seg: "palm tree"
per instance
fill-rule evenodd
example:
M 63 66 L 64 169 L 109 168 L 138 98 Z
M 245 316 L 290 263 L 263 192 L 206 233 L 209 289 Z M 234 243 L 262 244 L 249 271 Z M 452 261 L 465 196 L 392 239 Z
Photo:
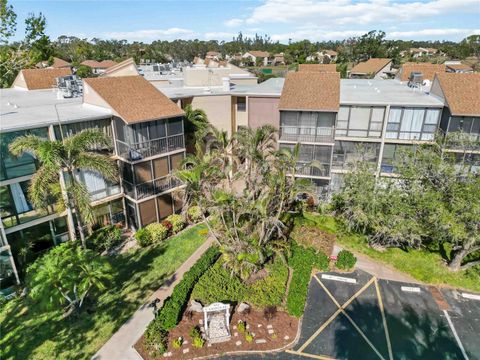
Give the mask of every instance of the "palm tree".
M 209 124 L 208 119 L 206 114 L 203 110 L 199 109 L 193 109 L 192 104 L 187 104 L 184 109 L 185 113 L 184 120 L 185 118 L 185 130 L 187 147 L 191 153 L 200 144 L 200 140 L 205 136 L 209 128 Z
M 75 170 L 92 171 L 98 173 L 110 181 L 115 181 L 117 176 L 117 166 L 109 157 L 94 150 L 96 148 L 102 148 L 110 146 L 110 141 L 104 133 L 96 129 L 87 129 L 61 141 L 46 140 L 34 135 L 28 135 L 16 138 L 9 146 L 10 152 L 16 156 L 20 156 L 24 153 L 29 153 L 39 161 L 40 167 L 32 177 L 29 192 L 29 196 L 32 203 L 38 209 L 46 208 L 51 202 L 56 202 L 58 211 L 62 211 L 65 207 L 75 216 L 82 244 L 85 249 L 85 241 L 84 224 L 91 225 L 94 221 L 94 215 L 89 194 L 85 184 L 81 183 L 75 174 Z M 62 178 L 61 174 L 65 174 L 65 189 L 62 190 Z

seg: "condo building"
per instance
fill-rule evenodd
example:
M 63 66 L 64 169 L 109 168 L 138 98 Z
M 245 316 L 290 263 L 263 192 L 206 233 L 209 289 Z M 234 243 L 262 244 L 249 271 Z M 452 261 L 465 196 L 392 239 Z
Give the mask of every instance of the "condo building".
M 76 174 L 88 187 L 98 224 L 119 223 L 134 230 L 153 222 L 159 221 L 183 207 L 175 193 L 182 186 L 168 175 L 180 166 L 186 153 L 182 109 L 188 104 L 204 110 L 213 126 L 232 134 L 242 127 L 256 128 L 268 123 L 279 129 L 278 144 L 280 148 L 292 148 L 299 142 L 300 152 L 297 176 L 311 179 L 320 194 L 328 194 L 339 189 L 349 164 L 357 160 L 370 161 L 375 176 L 392 176 L 400 149 L 433 142 L 438 131 L 446 135 L 462 131 L 472 140 L 468 148 L 453 144 L 449 150 L 458 155 L 458 160 L 469 164 L 471 171 L 478 171 L 480 164 L 480 74 L 436 72 L 437 68 L 428 68 L 431 84 L 411 83 L 403 72 L 394 80 L 372 79 L 341 79 L 331 66 L 302 66 L 298 72 L 287 73 L 286 78 L 272 78 L 258 85 L 256 78 L 227 65 L 216 68 L 198 65 L 185 68 L 173 75 L 140 76 L 132 60 L 127 60 L 104 72 L 101 77 L 85 79 L 80 83 L 69 78 L 67 83 L 81 90 L 67 91 L 60 89 L 64 83 L 55 79 L 66 76 L 43 69 L 22 72 L 12 88 L 0 90 L 1 106 L 0 217 L 2 288 L 18 281 L 27 264 L 48 248 L 69 239 L 74 228 L 65 213 L 58 213 L 54 207 L 40 211 L 29 204 L 28 191 L 29 182 L 39 165 L 28 153 L 17 159 L 8 152 L 8 145 L 18 136 L 34 134 L 47 139 L 60 140 L 87 128 L 101 128 L 112 140 L 112 149 L 105 149 L 118 164 L 119 178 L 117 183 L 109 183 L 96 173 L 80 171 Z M 422 72 L 410 64 L 408 72 Z M 314 159 L 320 167 L 307 166 Z

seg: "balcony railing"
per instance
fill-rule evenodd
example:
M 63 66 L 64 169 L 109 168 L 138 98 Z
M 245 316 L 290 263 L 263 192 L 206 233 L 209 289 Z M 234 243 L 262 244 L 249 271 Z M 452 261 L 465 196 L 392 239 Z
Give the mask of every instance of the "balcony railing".
M 184 148 L 185 147 L 184 138 L 184 134 L 176 135 L 133 144 L 128 144 L 120 140 L 116 140 L 117 146 L 117 154 L 121 157 L 128 160 L 133 161 L 139 160 L 160 154 Z
M 133 198 L 138 200 L 161 193 L 176 187 L 180 185 L 180 181 L 175 179 L 170 176 L 166 176 L 157 179 L 145 182 L 141 184 L 135 186 L 127 181 L 123 181 L 124 191 L 127 195 Z
M 333 142 L 333 127 L 307 127 L 285 126 L 280 126 L 280 140 L 288 141 L 303 142 L 314 142 L 321 143 L 326 142 L 328 143 Z
M 303 166 L 299 164 L 296 171 L 298 175 L 316 176 L 323 177 L 328 177 L 330 174 L 330 166 L 326 164 L 322 164 L 320 167 L 308 166 Z

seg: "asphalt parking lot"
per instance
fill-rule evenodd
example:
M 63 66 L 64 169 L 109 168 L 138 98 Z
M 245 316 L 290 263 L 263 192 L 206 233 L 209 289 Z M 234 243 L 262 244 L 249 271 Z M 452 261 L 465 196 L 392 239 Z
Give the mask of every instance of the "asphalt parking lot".
M 310 283 L 307 304 L 298 341 L 292 349 L 285 352 L 260 356 L 249 355 L 230 357 L 234 359 L 304 359 L 309 358 L 329 360 L 334 359 L 374 359 L 397 360 L 423 359 L 442 360 L 457 359 L 480 360 L 480 296 L 467 292 L 391 281 L 379 280 L 365 272 L 358 270 L 352 273 L 320 273 L 315 275 Z

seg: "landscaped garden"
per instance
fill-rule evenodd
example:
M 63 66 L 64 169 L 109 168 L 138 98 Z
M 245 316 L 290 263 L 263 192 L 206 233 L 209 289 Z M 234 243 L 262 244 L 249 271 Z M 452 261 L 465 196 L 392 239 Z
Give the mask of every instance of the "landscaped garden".
M 3 305 L 0 314 L 0 321 L 2 325 L 2 337 L 0 341 L 1 359 L 89 359 L 113 334 L 149 297 L 207 238 L 206 226 L 201 224 L 186 229 L 177 235 L 162 242 L 156 242 L 144 248 L 136 248 L 111 256 L 103 256 L 110 267 L 110 279 L 106 282 L 103 290 L 93 293 L 92 300 L 87 299 L 81 310 L 67 317 L 63 309 L 58 307 L 45 308 L 41 302 L 32 300 L 29 296 L 16 298 Z

